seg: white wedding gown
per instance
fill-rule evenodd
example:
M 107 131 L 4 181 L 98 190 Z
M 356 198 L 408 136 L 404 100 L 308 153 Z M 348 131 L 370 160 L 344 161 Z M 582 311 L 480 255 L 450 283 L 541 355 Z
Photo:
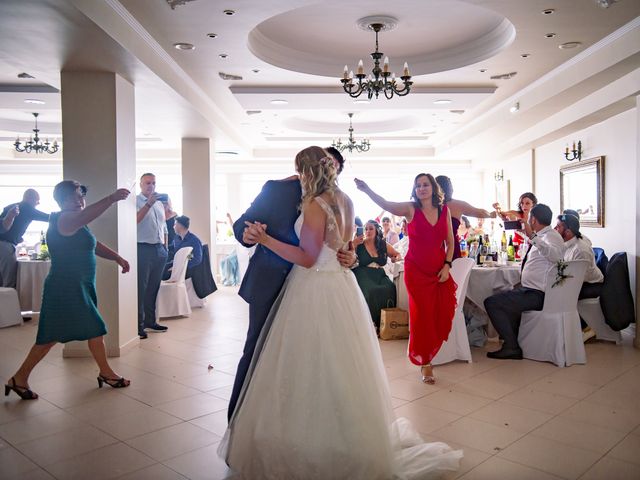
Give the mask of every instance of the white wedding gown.
M 267 479 L 326 480 L 338 479 L 353 480 L 427 479 L 444 477 L 457 469 L 463 452 L 453 450 L 444 443 L 425 443 L 405 418 L 395 420 L 386 375 L 378 342 L 367 305 L 352 272 L 339 266 L 335 252 L 344 242 L 340 239 L 334 214 L 329 206 L 318 196 L 317 201 L 328 214 L 325 241 L 315 265 L 310 269 L 294 266 L 273 310 L 271 327 L 263 337 L 263 343 L 245 383 L 238 407 L 219 449 L 231 468 L 247 480 Z M 299 237 L 303 219 L 302 214 L 295 225 Z

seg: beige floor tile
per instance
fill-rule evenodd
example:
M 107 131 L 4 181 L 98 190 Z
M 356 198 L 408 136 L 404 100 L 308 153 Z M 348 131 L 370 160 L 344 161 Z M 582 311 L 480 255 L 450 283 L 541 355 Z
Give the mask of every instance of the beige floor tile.
M 543 425 L 532 432 L 533 435 L 550 439 L 575 447 L 593 451 L 603 455 L 624 438 L 625 434 L 624 432 L 560 417 L 556 417 Z
M 182 422 L 182 420 L 169 414 L 150 407 L 144 410 L 133 412 L 118 416 L 100 417 L 91 418 L 90 420 L 93 425 L 116 438 L 120 440 L 126 440 L 159 430 Z
M 589 384 L 566 379 L 557 379 L 552 376 L 548 376 L 530 385 L 530 388 L 544 392 L 561 395 L 567 397 L 578 399 L 583 399 L 597 390 L 597 386 Z
M 549 377 L 554 379 L 563 380 L 569 380 L 594 385 L 599 387 L 606 384 L 622 374 L 619 369 L 615 369 L 592 363 L 590 359 L 586 365 L 572 365 L 571 367 L 559 369 Z
M 466 474 L 461 477 L 461 480 L 490 480 L 501 479 L 534 480 L 560 480 L 560 477 L 529 467 L 497 457 L 493 457 L 479 465 Z
M 557 415 L 576 403 L 577 399 L 551 393 L 544 392 L 527 387 L 507 395 L 501 399 L 504 402 L 550 414 Z
M 62 461 L 46 467 L 47 471 L 57 478 L 62 478 L 66 480 L 96 480 L 116 478 L 128 473 L 141 469 L 154 463 L 152 459 L 136 450 L 122 443 L 117 443 L 73 458 L 68 460 Z
M 479 409 L 492 402 L 491 400 L 480 396 L 472 395 L 450 390 L 441 390 L 418 400 L 415 403 L 419 405 L 425 405 L 461 415 L 467 415 L 472 412 Z
M 27 472 L 22 472 L 15 476 L 11 476 L 3 477 L 4 480 L 55 480 L 55 477 L 54 477 L 42 468 L 38 468 Z
M 213 369 L 205 374 L 187 378 L 177 378 L 175 381 L 186 386 L 205 392 L 227 386 L 232 386 L 234 382 L 234 376 L 230 374 L 216 371 L 217 370 Z
M 611 457 L 620 460 L 640 465 L 640 435 L 630 434 L 614 447 L 607 455 Z
M 224 435 L 228 425 L 227 414 L 227 409 L 196 418 L 189 422 L 193 424 L 214 433 L 220 437 Z
M 582 476 L 579 480 L 636 480 L 640 478 L 640 467 L 636 464 L 621 461 L 606 455 L 599 461 Z
M 63 411 L 54 411 L 0 425 L 0 437 L 14 445 L 57 433 L 66 430 L 82 426 L 82 422 L 71 415 Z
M 640 425 L 640 410 L 627 410 L 591 402 L 586 400 L 577 403 L 563 412 L 560 417 L 617 430 L 627 433 Z
M 409 403 L 408 401 L 400 399 L 393 397 L 391 397 L 391 400 L 392 408 L 396 409 L 395 408 L 406 404 Z
M 32 470 L 38 469 L 38 466 L 17 450 L 10 446 L 5 446 L 0 449 L 0 477 L 5 478 L 21 478 L 28 472 Z
M 10 397 L 3 397 L 3 400 L 0 400 L 0 424 L 8 423 L 12 421 L 18 420 L 53 411 L 61 411 L 60 408 L 41 398 L 36 401 L 23 401 L 16 395 L 10 394 Z
M 551 419 L 554 415 L 514 405 L 501 401 L 495 401 L 471 413 L 469 417 L 522 433 L 527 433 Z
M 423 434 L 427 434 L 441 428 L 446 425 L 459 419 L 460 415 L 455 414 L 438 409 L 421 405 L 417 405 L 412 402 L 394 409 L 395 413 L 397 417 L 404 417 L 410 420 L 416 430 Z
M 480 375 L 460 382 L 453 387 L 453 389 L 462 393 L 466 393 L 480 396 L 494 400 L 501 398 L 506 395 L 521 388 L 517 385 L 512 384 L 502 380 L 491 378 L 487 378 Z
M 218 444 L 214 444 L 165 461 L 164 464 L 188 478 L 192 480 L 220 480 L 232 477 L 232 472 L 221 458 L 217 455 L 217 451 Z
M 438 385 L 427 385 L 420 381 L 418 377 L 414 377 L 413 381 L 402 378 L 398 378 L 390 381 L 389 385 L 390 387 L 392 397 L 407 401 L 412 401 L 434 393 L 440 389 Z
M 183 480 L 187 478 L 183 476 L 171 469 L 159 463 L 130 473 L 120 477 L 118 477 L 118 480 Z
M 431 433 L 434 436 L 442 438 L 445 442 L 450 441 L 474 448 L 489 454 L 494 454 L 504 449 L 509 445 L 522 437 L 521 433 L 508 429 L 467 417 L 464 417 L 452 423 Z
M 616 408 L 635 411 L 640 411 L 640 394 L 634 392 L 615 389 L 606 385 L 588 397 L 587 400 L 591 402 L 609 406 Z
M 227 410 L 228 406 L 228 401 L 213 395 L 204 393 L 188 397 L 157 405 L 156 408 L 170 414 L 183 420 L 189 420 L 222 410 Z
M 576 479 L 585 472 L 602 456 L 592 451 L 577 448 L 552 440 L 531 435 L 527 435 L 499 453 L 498 457 L 541 470 L 566 479 Z
M 151 407 L 139 401 L 125 395 L 113 392 L 95 400 L 73 407 L 67 408 L 66 411 L 78 418 L 87 421 L 91 421 L 95 418 L 106 417 L 115 417 L 130 413 L 139 413 Z
M 117 442 L 117 439 L 93 427 L 84 425 L 83 426 L 26 442 L 20 444 L 15 447 L 22 452 L 22 453 L 40 466 L 44 466 L 59 462 L 59 461 L 69 459 L 82 454 Z
M 227 386 L 223 387 L 211 390 L 207 393 L 216 397 L 226 400 L 227 402 L 229 401 L 232 394 L 232 386 Z
M 127 444 L 153 458 L 160 461 L 166 460 L 205 446 L 210 445 L 219 441 L 220 437 L 206 430 L 186 422 L 134 438 L 126 441 Z
M 148 405 L 153 406 L 202 393 L 197 390 L 156 376 L 153 382 L 141 384 L 136 382 L 132 383 L 130 387 L 126 388 L 124 394 L 140 401 Z

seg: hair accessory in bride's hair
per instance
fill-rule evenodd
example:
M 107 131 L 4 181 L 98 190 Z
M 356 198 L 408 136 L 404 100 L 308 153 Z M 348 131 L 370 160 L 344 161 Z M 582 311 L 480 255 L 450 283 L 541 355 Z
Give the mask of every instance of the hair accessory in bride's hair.
M 321 158 L 319 161 L 320 164 L 324 166 L 327 165 L 333 165 L 335 162 L 333 158 L 333 157 L 326 156 L 326 157 Z

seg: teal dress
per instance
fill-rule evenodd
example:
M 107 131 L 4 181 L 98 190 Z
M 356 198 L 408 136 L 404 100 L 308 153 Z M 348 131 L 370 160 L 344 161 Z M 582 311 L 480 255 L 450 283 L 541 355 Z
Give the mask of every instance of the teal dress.
M 101 336 L 107 333 L 106 326 L 97 308 L 96 284 L 96 257 L 95 253 L 96 239 L 86 225 L 70 236 L 62 236 L 56 227 L 61 212 L 51 214 L 46 238 L 51 259 L 51 268 L 44 284 L 43 297 L 37 336 L 36 344 L 85 340 Z
M 383 268 L 387 261 L 387 256 L 381 257 L 372 257 L 367 250 L 364 244 L 361 244 L 356 247 L 356 252 L 359 262 L 359 266 L 352 270 L 355 276 L 369 308 L 373 322 L 378 330 L 380 326 L 381 309 L 396 306 L 396 287 L 386 274 Z M 368 266 L 372 263 L 379 266 L 379 268 Z

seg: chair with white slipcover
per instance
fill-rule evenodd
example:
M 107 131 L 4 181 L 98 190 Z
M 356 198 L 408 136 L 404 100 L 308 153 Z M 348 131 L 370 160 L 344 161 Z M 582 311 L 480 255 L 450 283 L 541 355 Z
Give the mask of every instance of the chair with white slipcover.
M 189 256 L 194 248 L 191 247 L 184 247 L 175 252 L 170 280 L 162 281 L 160 287 L 157 297 L 156 310 L 158 318 L 182 316 L 188 316 L 192 312 L 186 287 L 185 279 L 187 266 L 189 260 Z
M 467 258 L 459 258 L 454 260 L 450 272 L 450 274 L 457 285 L 456 297 L 457 305 L 452 324 L 452 328 L 448 338 L 443 344 L 431 363 L 434 365 L 438 365 L 450 362 L 456 360 L 462 360 L 471 363 L 472 359 L 466 325 L 463 311 L 463 307 L 471 271 L 475 264 L 474 260 Z
M 583 341 L 579 315 L 577 309 L 578 297 L 583 281 L 588 262 L 584 260 L 567 261 L 567 266 L 564 272 L 565 278 L 558 284 L 554 285 L 558 280 L 558 268 L 555 264 L 547 271 L 544 303 L 542 311 L 529 311 L 523 312 L 518 336 L 518 341 L 523 352 L 523 357 L 534 360 L 551 362 L 561 367 L 567 366 L 577 363 L 586 364 L 586 354 Z

